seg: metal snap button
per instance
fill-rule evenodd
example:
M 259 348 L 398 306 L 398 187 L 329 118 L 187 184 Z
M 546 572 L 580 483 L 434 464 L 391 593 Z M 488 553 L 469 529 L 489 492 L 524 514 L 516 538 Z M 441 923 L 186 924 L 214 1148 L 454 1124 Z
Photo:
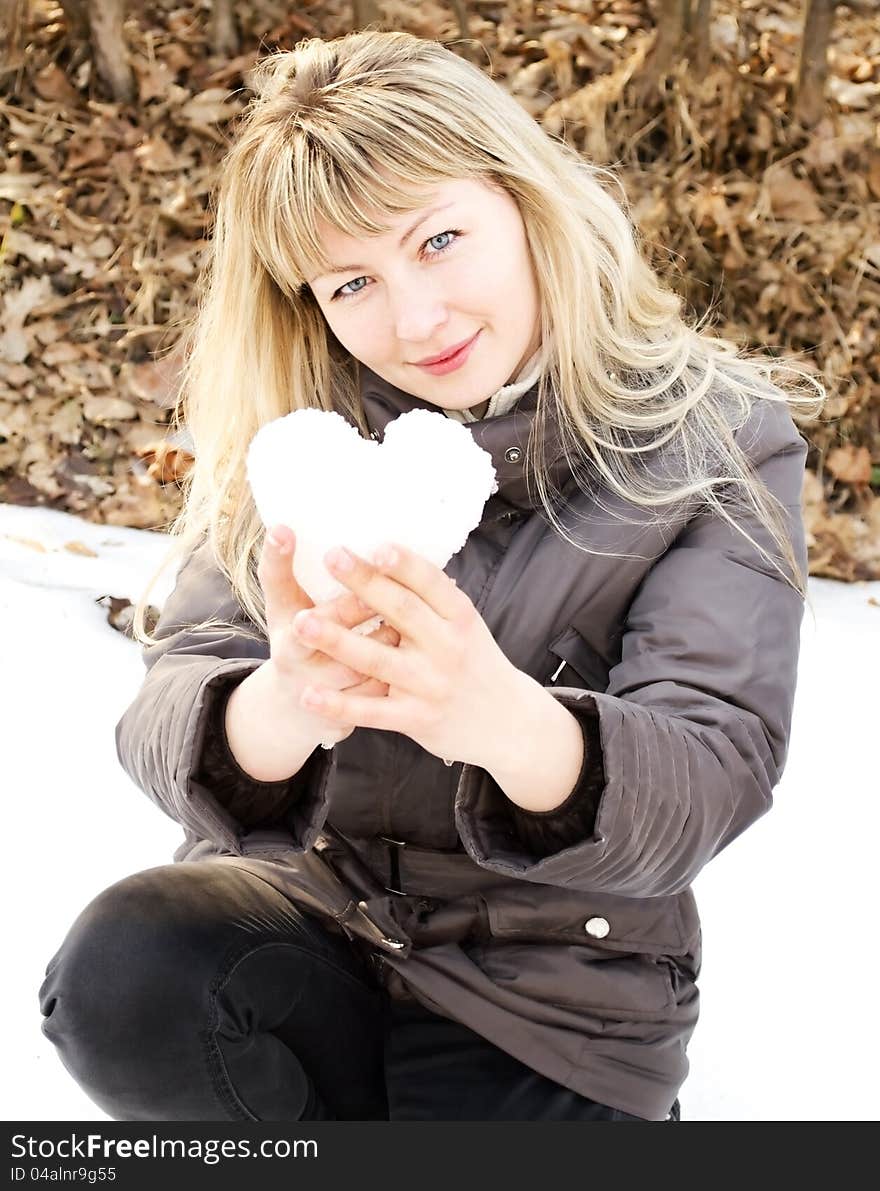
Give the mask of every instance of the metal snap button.
M 584 928 L 589 935 L 598 938 L 604 938 L 610 933 L 610 926 L 607 920 L 602 917 L 594 917 L 587 920 Z
M 504 457 L 507 462 L 512 463 L 517 463 L 521 460 L 522 452 L 519 447 L 509 447 L 505 452 Z
M 370 432 L 370 437 L 375 440 L 378 440 L 379 436 L 378 431 L 374 430 Z

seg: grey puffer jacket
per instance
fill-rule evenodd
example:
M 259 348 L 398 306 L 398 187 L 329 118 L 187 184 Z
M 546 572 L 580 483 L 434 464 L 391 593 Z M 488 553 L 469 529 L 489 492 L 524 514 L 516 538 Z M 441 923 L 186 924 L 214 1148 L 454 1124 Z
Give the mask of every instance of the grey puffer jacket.
M 268 657 L 268 644 L 247 620 L 204 542 L 184 562 L 157 626 L 160 642 L 144 649 L 145 682 L 115 728 L 119 761 L 133 782 L 186 831 L 175 862 L 209 859 L 254 871 L 365 951 L 392 997 L 410 997 L 467 1025 L 536 1070 L 583 1095 L 649 1120 L 665 1120 L 688 1071 L 686 1048 L 698 1019 L 701 931 L 691 884 L 704 865 L 768 810 L 786 761 L 804 601 L 742 536 L 715 515 L 684 505 L 662 529 L 599 483 L 575 485 L 552 421 L 546 427 L 552 476 L 564 497 L 559 513 L 571 536 L 605 554 L 585 554 L 562 539 L 526 491 L 525 444 L 536 412 L 537 383 L 509 414 L 469 423 L 466 428 L 492 457 L 499 483 L 480 524 L 445 568 L 478 609 L 507 658 L 546 687 L 580 722 L 587 745 L 583 772 L 564 805 L 543 816 L 516 808 L 486 770 L 459 762 L 449 767 L 403 734 L 360 728 L 331 750 L 317 749 L 289 782 L 256 783 L 235 764 L 222 734 L 223 711 L 229 691 Z M 807 446 L 784 405 L 761 399 L 736 439 L 787 513 L 795 553 L 806 568 L 801 492 Z M 409 408 L 436 408 L 361 368 L 361 396 L 373 438 Z M 242 634 L 193 627 L 212 615 L 242 626 Z M 749 519 L 747 531 L 775 554 L 767 531 Z

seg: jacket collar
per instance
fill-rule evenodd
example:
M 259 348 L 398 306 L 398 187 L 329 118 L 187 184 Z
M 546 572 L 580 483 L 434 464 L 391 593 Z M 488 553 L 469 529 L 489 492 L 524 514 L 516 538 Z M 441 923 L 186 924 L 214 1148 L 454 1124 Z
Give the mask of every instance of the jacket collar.
M 487 513 L 507 505 L 527 511 L 541 504 L 533 481 L 531 494 L 527 491 L 525 467 L 527 445 L 532 426 L 537 417 L 538 379 L 508 413 L 461 424 L 471 434 L 479 446 L 489 453 L 496 471 L 498 490 L 487 502 Z M 411 410 L 424 409 L 445 416 L 438 407 L 419 397 L 406 393 L 360 363 L 358 369 L 361 401 L 372 438 L 383 442 L 385 428 L 390 421 Z M 544 427 L 544 452 L 552 485 L 559 490 L 571 475 L 569 463 L 565 456 L 552 403 Z

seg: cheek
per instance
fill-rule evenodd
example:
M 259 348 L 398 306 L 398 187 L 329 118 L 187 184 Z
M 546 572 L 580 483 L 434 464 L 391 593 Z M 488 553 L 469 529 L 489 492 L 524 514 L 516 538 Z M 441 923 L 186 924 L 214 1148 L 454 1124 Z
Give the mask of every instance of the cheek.
M 516 228 L 508 229 L 509 234 L 501 235 L 496 239 L 488 259 L 483 261 L 485 281 L 496 292 L 509 300 L 512 295 L 517 294 L 522 298 L 533 286 L 530 257 L 527 244 Z
M 486 313 L 503 309 L 510 301 L 515 286 L 519 284 L 520 275 L 519 266 L 511 262 L 507 256 L 487 253 L 469 260 L 456 277 L 456 302 L 465 309 L 474 308 Z
M 507 274 L 505 281 L 507 295 L 516 295 L 516 304 L 526 322 L 530 323 L 534 320 L 540 300 L 538 285 L 527 244 L 523 243 L 520 250 L 512 254 L 508 261 Z
M 382 329 L 374 325 L 376 320 L 364 312 L 353 311 L 348 313 L 342 312 L 338 314 L 334 311 L 329 317 L 325 312 L 325 318 L 328 326 L 342 347 L 359 359 L 365 360 L 370 356 L 376 356 L 382 337 Z M 352 299 L 352 305 L 359 304 L 357 299 Z
M 540 296 L 530 257 L 525 244 L 522 251 L 510 252 L 508 243 L 508 253 L 500 258 L 493 269 L 487 269 L 482 278 L 482 289 L 474 291 L 483 294 L 485 307 L 491 306 L 496 318 L 496 329 L 510 344 L 519 343 L 523 336 L 532 337 L 534 325 L 540 314 Z

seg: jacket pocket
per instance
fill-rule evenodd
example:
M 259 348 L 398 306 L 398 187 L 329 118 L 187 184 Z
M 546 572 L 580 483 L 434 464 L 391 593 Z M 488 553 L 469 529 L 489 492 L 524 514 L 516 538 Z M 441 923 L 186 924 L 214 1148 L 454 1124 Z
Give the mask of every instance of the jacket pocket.
M 524 943 L 510 942 L 483 947 L 478 956 L 471 948 L 471 958 L 494 984 L 535 1002 L 585 1011 L 604 1021 L 665 1021 L 675 1014 L 676 1002 L 669 962 L 640 955 L 613 954 L 597 947 L 542 942 Z
M 590 646 L 576 629 L 569 625 L 548 645 L 548 650 L 556 659 L 552 669 L 545 680 L 545 685 L 583 687 L 604 692 L 608 687 L 609 670 L 601 656 Z
M 664 897 L 630 898 L 604 893 L 590 894 L 559 887 L 518 881 L 479 892 L 486 909 L 489 934 L 496 940 L 534 939 L 576 943 L 599 947 L 602 951 L 683 956 L 690 951 L 699 929 L 691 890 Z
M 675 956 L 686 956 L 692 944 L 689 915 L 683 915 L 677 897 L 638 899 L 547 890 L 543 899 L 533 891 L 510 889 L 482 892 L 489 935 L 478 962 L 490 979 L 504 987 L 537 1001 L 592 1011 L 604 1020 L 664 1020 L 675 1013 L 680 976 Z

